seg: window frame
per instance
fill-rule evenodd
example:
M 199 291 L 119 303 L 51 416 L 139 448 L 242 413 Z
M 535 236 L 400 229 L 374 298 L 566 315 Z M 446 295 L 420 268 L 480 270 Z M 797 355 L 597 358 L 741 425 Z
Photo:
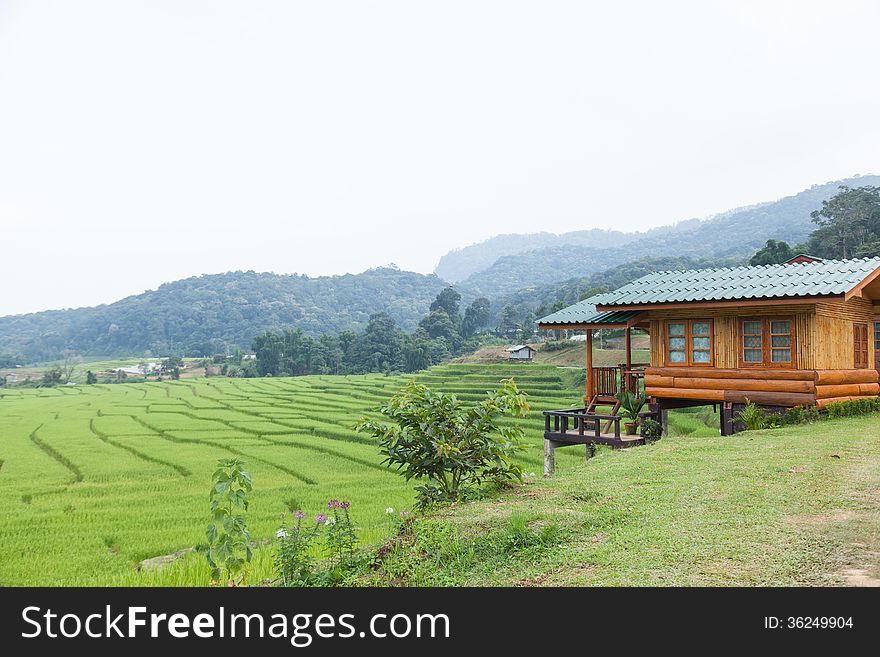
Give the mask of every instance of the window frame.
M 739 317 L 737 326 L 738 352 L 738 359 L 740 368 L 758 369 L 797 369 L 796 353 L 797 339 L 795 316 L 782 315 L 784 316 L 759 316 Z M 788 322 L 790 329 L 788 334 L 790 338 L 790 360 L 785 362 L 773 362 L 772 357 L 773 346 L 772 341 L 773 336 L 786 335 L 778 333 L 772 333 L 772 322 Z M 757 322 L 761 324 L 761 346 L 762 360 L 758 362 L 745 360 L 745 334 L 744 324 L 747 322 Z M 785 349 L 785 347 L 777 347 L 777 349 Z
M 864 322 L 853 322 L 853 365 L 854 369 L 869 369 L 870 351 L 869 341 L 871 338 L 868 328 L 868 323 Z M 864 331 L 864 339 L 856 335 Z M 864 361 L 860 360 L 860 354 L 864 352 Z M 858 349 L 859 343 L 863 343 L 863 349 Z
M 873 333 L 872 337 L 874 341 L 874 361 L 873 365 L 874 369 L 880 370 L 878 360 L 880 360 L 877 355 L 880 355 L 880 316 L 875 316 L 871 324 L 872 326 Z
M 714 322 L 711 318 L 683 318 L 681 319 L 666 319 L 664 326 L 664 354 L 666 366 L 671 367 L 715 367 L 715 345 Z M 685 362 L 672 362 L 669 355 L 671 351 L 683 351 L 679 349 L 673 350 L 669 348 L 670 335 L 669 330 L 669 324 L 683 324 L 685 328 L 684 336 L 673 336 L 685 338 Z M 693 350 L 693 334 L 692 327 L 694 323 L 706 323 L 709 327 L 707 336 L 699 335 L 695 337 L 709 337 L 709 346 L 708 350 L 699 349 Z M 709 362 L 693 362 L 693 351 L 709 351 Z

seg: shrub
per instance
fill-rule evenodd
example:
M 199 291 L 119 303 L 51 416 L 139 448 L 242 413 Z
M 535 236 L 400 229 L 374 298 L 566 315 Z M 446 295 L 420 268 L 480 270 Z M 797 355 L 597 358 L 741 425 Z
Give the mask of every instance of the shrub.
M 662 425 L 653 419 L 647 418 L 642 423 L 642 436 L 650 441 L 657 440 L 661 437 L 662 431 Z
M 635 394 L 629 390 L 624 389 L 617 395 L 617 399 L 620 401 L 622 414 L 632 422 L 640 422 L 639 414 L 647 402 L 647 398 L 643 395 Z
M 798 406 L 787 409 L 776 416 L 779 426 L 805 424 L 814 422 L 819 419 L 819 412 L 813 407 Z
M 207 559 L 212 569 L 212 577 L 216 582 L 222 577 L 228 584 L 235 585 L 240 584 L 246 577 L 246 569 L 252 558 L 252 550 L 250 544 L 250 536 L 244 516 L 237 514 L 238 509 L 247 510 L 249 504 L 247 496 L 252 489 L 251 475 L 242 468 L 244 464 L 239 458 L 218 460 L 218 466 L 212 477 L 212 486 L 210 494 L 212 521 L 206 528 L 206 535 L 208 540 Z
M 880 411 L 880 398 L 872 397 L 873 398 L 856 399 L 843 402 L 837 402 L 829 404 L 826 409 L 829 418 L 856 416 Z
M 513 462 L 513 456 L 524 447 L 522 443 L 523 429 L 519 425 L 503 426 L 499 421 L 502 416 L 522 417 L 530 410 L 525 395 L 510 378 L 502 382 L 502 387 L 479 402 L 466 407 L 453 395 L 435 392 L 423 385 L 412 382 L 378 409 L 380 413 L 393 421 L 391 425 L 363 418 L 357 425 L 357 430 L 371 433 L 379 442 L 383 461 L 388 467 L 396 466 L 406 479 L 426 479 L 427 483 L 417 487 L 419 507 L 439 502 L 454 501 L 486 481 L 499 482 L 512 479 L 519 480 L 522 475 L 521 467 Z
M 575 343 L 569 340 L 554 340 L 552 341 L 544 342 L 538 347 L 542 351 L 549 352 L 560 351 L 572 347 Z
M 743 409 L 733 418 L 732 422 L 741 422 L 750 430 L 770 428 L 773 424 L 764 409 L 752 403 L 750 400 L 746 399 L 746 403 Z

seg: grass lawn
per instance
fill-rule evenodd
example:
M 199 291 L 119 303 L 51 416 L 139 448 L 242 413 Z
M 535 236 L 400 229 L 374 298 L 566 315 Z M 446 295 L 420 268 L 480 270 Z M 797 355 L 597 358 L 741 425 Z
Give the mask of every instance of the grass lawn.
M 690 435 L 666 438 L 650 446 L 618 451 L 603 449 L 588 463 L 564 463 L 553 477 L 510 488 L 497 498 L 459 505 L 415 520 L 410 529 L 389 551 L 382 566 L 364 584 L 425 585 L 760 585 L 880 585 L 880 416 L 823 421 L 812 425 L 741 434 L 731 437 Z

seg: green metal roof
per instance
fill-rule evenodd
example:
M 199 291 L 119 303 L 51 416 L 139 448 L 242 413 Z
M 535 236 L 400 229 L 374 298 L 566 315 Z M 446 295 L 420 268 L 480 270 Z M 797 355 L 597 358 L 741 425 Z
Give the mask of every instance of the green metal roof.
M 687 302 L 811 297 L 845 294 L 880 267 L 880 257 L 848 260 L 826 260 L 821 262 L 655 272 L 642 277 L 612 292 L 595 296 L 540 319 L 539 324 L 564 324 L 599 323 L 601 313 L 596 313 L 596 306 L 615 306 L 648 305 Z
M 623 325 L 639 314 L 639 311 L 609 311 L 597 312 L 593 300 L 598 297 L 592 297 L 547 316 L 539 320 L 539 324 L 578 324 L 601 325 Z

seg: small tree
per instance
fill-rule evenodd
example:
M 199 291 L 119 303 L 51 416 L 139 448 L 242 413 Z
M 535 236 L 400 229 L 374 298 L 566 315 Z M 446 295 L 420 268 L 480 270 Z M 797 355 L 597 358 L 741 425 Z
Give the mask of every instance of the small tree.
M 64 359 L 60 367 L 61 373 L 61 377 L 64 383 L 69 383 L 71 380 L 76 369 L 80 359 L 76 353 L 70 350 L 65 350 L 64 355 Z
M 86 373 L 86 384 L 92 385 L 97 383 L 97 375 L 89 369 Z
M 249 533 L 244 516 L 238 514 L 239 509 L 246 511 L 249 503 L 247 497 L 252 488 L 251 475 L 243 469 L 244 464 L 239 458 L 218 460 L 218 466 L 212 477 L 212 488 L 210 494 L 212 521 L 206 528 L 206 534 L 208 541 L 207 558 L 212 570 L 212 578 L 219 581 L 222 575 L 225 581 L 234 585 L 241 583 L 246 575 L 246 568 L 252 557 Z
M 173 380 L 178 380 L 180 377 L 180 370 L 183 365 L 183 359 L 178 357 L 171 356 L 162 361 L 160 371 L 163 374 L 169 375 Z
M 64 374 L 61 368 L 56 365 L 43 373 L 41 385 L 50 387 L 60 385 L 63 379 Z
M 486 481 L 497 482 L 521 478 L 522 470 L 511 458 L 524 447 L 522 443 L 523 430 L 521 426 L 500 426 L 499 419 L 503 416 L 523 417 L 529 409 L 526 394 L 518 389 L 513 379 L 502 381 L 502 387 L 478 403 L 466 407 L 455 396 L 433 391 L 423 385 L 411 382 L 379 409 L 379 413 L 392 420 L 394 425 L 362 418 L 356 430 L 371 433 L 378 441 L 387 467 L 395 466 L 406 479 L 427 479 L 427 483 L 417 487 L 419 506 L 459 499 L 463 494 Z

